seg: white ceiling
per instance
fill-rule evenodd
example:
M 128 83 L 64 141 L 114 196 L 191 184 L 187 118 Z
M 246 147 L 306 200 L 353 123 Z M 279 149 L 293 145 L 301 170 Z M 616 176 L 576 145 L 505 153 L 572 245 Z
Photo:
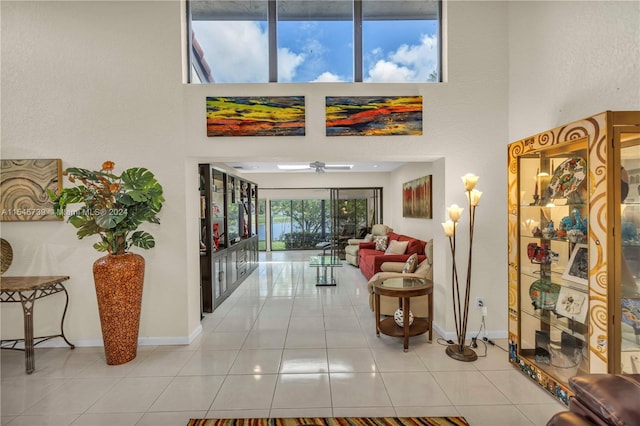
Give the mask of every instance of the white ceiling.
M 225 162 L 226 165 L 235 169 L 239 172 L 246 173 L 314 173 L 315 169 L 293 170 L 282 170 L 278 169 L 277 165 L 297 165 L 306 166 L 315 160 L 307 162 L 291 162 L 287 161 L 279 162 Z M 326 170 L 326 173 L 340 173 L 363 172 L 390 172 L 406 164 L 406 162 L 357 162 L 342 161 L 338 162 L 324 162 L 328 165 L 338 165 L 352 164 L 353 168 L 349 171 L 341 170 Z

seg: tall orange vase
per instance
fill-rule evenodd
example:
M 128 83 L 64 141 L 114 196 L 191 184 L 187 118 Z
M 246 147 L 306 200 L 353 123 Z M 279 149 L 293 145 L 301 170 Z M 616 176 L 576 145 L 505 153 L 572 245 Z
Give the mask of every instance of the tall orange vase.
M 144 258 L 138 254 L 130 253 L 116 255 L 109 254 L 96 260 L 93 265 L 93 271 L 107 365 L 119 365 L 133 360 L 137 354 L 138 339 L 143 288 L 145 263 Z

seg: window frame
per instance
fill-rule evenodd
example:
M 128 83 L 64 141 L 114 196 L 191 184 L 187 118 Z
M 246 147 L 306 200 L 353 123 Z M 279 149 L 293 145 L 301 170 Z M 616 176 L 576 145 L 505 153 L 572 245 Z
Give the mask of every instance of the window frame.
M 186 0 L 187 27 L 188 35 L 187 39 L 188 47 L 188 84 L 196 84 L 193 73 L 197 73 L 197 78 L 202 84 L 215 82 L 208 70 L 209 68 L 205 58 L 201 54 L 201 50 L 194 46 L 194 35 L 192 27 L 192 12 L 191 8 L 192 0 Z M 353 53 L 353 83 L 362 83 L 364 75 L 363 40 L 362 32 L 363 20 L 363 0 L 351 0 L 353 4 L 353 42 L 354 46 Z M 269 75 L 268 83 L 278 83 L 277 32 L 278 19 L 277 14 L 277 0 L 266 0 L 267 6 Z M 436 3 L 438 28 L 437 33 L 438 41 L 437 70 L 437 78 L 436 83 L 442 82 L 442 0 L 434 0 Z M 409 84 L 418 82 L 405 82 Z

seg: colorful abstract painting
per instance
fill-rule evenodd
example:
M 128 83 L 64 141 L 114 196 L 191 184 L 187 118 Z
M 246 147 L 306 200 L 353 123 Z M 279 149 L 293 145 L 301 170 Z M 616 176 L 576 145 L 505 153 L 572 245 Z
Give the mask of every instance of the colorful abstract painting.
M 380 136 L 403 135 L 422 135 L 422 96 L 397 96 L 389 97 L 356 96 L 352 97 L 326 97 L 326 136 Z
M 304 96 L 288 96 L 284 97 L 206 97 L 207 136 L 211 137 L 218 136 L 305 136 L 305 100 Z
M 2 159 L 0 163 L 0 221 L 29 221 L 60 220 L 54 215 L 52 202 L 46 192 L 46 188 L 58 193 L 62 190 L 61 175 L 61 159 L 42 159 L 8 160 Z
M 432 175 L 422 177 L 403 183 L 402 192 L 402 197 L 403 217 L 418 218 L 423 218 L 432 219 Z

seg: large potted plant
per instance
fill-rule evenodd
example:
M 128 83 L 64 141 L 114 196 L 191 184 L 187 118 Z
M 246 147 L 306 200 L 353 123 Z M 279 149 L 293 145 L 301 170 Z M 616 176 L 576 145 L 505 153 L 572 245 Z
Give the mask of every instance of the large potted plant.
M 151 172 L 144 168 L 130 168 L 117 175 L 113 171 L 115 164 L 111 161 L 105 161 L 98 172 L 80 168 L 68 168 L 62 173 L 76 186 L 63 189 L 58 195 L 49 190 L 49 197 L 53 200 L 55 213 L 59 218 L 68 217 L 68 221 L 76 228 L 78 239 L 99 234 L 100 240 L 92 246 L 98 251 L 109 253 L 93 262 L 93 271 L 107 365 L 115 365 L 126 363 L 136 358 L 145 263 L 142 256 L 128 251 L 132 245 L 146 250 L 155 246 L 155 241 L 152 235 L 137 228 L 145 222 L 159 224 L 158 214 L 164 200 L 162 187 Z

